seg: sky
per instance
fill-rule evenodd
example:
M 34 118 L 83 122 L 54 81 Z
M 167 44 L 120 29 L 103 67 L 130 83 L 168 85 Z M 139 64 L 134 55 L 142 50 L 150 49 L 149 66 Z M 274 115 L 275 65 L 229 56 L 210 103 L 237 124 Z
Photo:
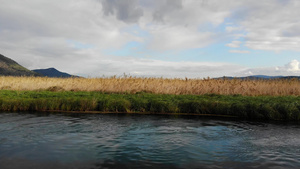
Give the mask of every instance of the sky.
M 86 77 L 103 77 L 128 75 L 140 77 L 193 78 L 232 76 L 268 75 L 272 76 L 285 75 L 293 75 L 300 76 L 300 0 L 294 0 L 165 0 L 28 0 L 0 0 L 0 53 L 16 61 L 28 69 L 40 69 L 54 67 L 61 71 Z

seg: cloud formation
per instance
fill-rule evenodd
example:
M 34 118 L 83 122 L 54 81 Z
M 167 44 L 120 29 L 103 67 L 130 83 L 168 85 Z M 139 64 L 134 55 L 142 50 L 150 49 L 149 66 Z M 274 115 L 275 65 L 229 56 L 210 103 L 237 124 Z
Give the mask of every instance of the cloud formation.
M 284 65 L 280 65 L 275 67 L 267 67 L 249 68 L 235 64 L 224 63 L 218 62 L 191 62 L 187 61 L 175 62 L 149 59 L 127 58 L 122 57 L 111 59 L 101 60 L 97 66 L 88 67 L 84 68 L 79 68 L 82 75 L 88 74 L 93 77 L 106 76 L 113 76 L 115 75 L 120 76 L 124 74 L 140 77 L 155 77 L 178 78 L 205 78 L 209 77 L 213 78 L 217 77 L 228 76 L 238 77 L 256 75 L 262 75 L 277 76 L 281 75 L 288 76 L 298 76 L 300 72 L 300 62 L 296 60 L 293 60 L 288 63 Z M 89 63 L 85 64 L 94 65 Z M 91 74 L 88 72 L 94 72 Z
M 277 76 L 281 76 L 279 75 L 286 76 L 299 76 L 300 72 L 300 66 L 299 68 L 300 62 L 297 60 L 293 60 L 288 63 L 284 65 L 275 67 L 267 67 L 253 68 L 244 70 L 239 73 L 235 74 L 238 76 L 243 76 L 258 75 L 262 75 Z
M 149 59 L 128 58 L 120 58 L 101 60 L 97 66 L 91 67 L 86 68 L 81 70 L 82 73 L 95 72 L 91 75 L 94 77 L 105 76 L 113 76 L 115 75 L 120 76 L 124 74 L 140 77 L 154 77 L 177 78 L 186 78 L 184 77 L 195 78 L 219 77 L 221 71 L 223 75 L 232 76 L 238 71 L 241 71 L 245 69 L 244 67 L 238 65 L 225 63 L 207 62 L 193 62 L 185 61 L 179 62 L 169 61 L 165 61 Z
M 280 1 L 278 0 L 267 0 L 263 1 L 257 2 L 253 1 L 247 1 L 247 5 L 238 7 L 233 14 L 236 24 L 238 24 L 240 29 L 244 31 L 245 46 L 251 48 L 251 49 L 276 51 L 289 50 L 299 51 L 300 41 L 300 35 L 297 30 L 300 26 L 298 19 L 296 16 L 300 14 L 299 10 L 300 5 L 299 1 L 295 0 Z
M 89 76 L 110 75 L 124 73 L 149 76 L 189 76 L 193 77 L 234 75 L 235 71 L 243 72 L 247 70 L 256 73 L 262 74 L 271 72 L 281 74 L 299 74 L 299 62 L 295 60 L 285 66 L 274 68 L 249 69 L 232 62 L 232 58 L 226 63 L 226 58 L 221 61 L 216 60 L 208 62 L 210 54 L 199 54 L 195 60 L 186 60 L 184 55 L 177 61 L 166 61 L 162 55 L 169 52 L 178 53 L 188 53 L 193 50 L 209 48 L 215 44 L 220 44 L 228 50 L 224 57 L 228 57 L 232 53 L 249 56 L 253 50 L 264 51 L 300 51 L 300 24 L 298 17 L 300 13 L 300 2 L 296 0 L 266 0 L 262 1 L 244 0 L 237 1 L 233 0 L 142 0 L 78 0 L 74 1 L 64 0 L 41 0 L 37 1 L 31 0 L 10 0 L 1 2 L 0 9 L 0 53 L 12 58 L 30 69 L 40 68 L 55 67 L 60 70 L 74 74 L 82 74 Z M 120 50 L 132 42 L 137 43 L 136 50 L 131 50 L 127 56 L 106 54 L 106 50 Z M 156 60 L 136 56 L 140 53 L 157 54 Z M 220 50 L 216 48 L 210 51 L 214 52 Z
M 285 66 L 286 70 L 292 72 L 300 72 L 300 62 L 296 60 L 293 60 L 286 65 Z
M 105 15 L 116 15 L 117 19 L 121 20 L 122 21 L 132 23 L 132 22 L 136 22 L 140 19 L 139 18 L 143 16 L 143 10 L 138 5 L 138 0 L 121 0 L 123 1 L 117 0 L 103 0 L 101 1 L 102 5 L 102 9 Z

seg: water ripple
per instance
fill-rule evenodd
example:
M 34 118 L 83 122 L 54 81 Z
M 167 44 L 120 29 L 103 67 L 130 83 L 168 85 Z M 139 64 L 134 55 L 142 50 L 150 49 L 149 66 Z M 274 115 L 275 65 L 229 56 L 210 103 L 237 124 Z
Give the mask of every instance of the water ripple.
M 237 121 L 228 121 L 204 119 L 181 118 L 170 116 L 99 114 L 95 115 L 81 114 L 40 114 L 18 113 L 0 113 L 0 160 L 1 168 L 30 168 L 34 166 L 38 168 L 75 168 L 116 168 L 123 166 L 122 168 L 235 168 L 300 168 L 300 129 L 298 125 Z

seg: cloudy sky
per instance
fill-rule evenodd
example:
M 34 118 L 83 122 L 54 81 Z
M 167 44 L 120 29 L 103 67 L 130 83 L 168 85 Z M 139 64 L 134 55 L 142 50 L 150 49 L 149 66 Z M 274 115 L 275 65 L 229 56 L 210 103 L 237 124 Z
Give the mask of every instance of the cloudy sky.
M 15 60 L 22 65 L 30 69 L 34 69 L 54 67 L 61 71 L 88 77 L 98 77 L 127 74 L 135 76 L 178 77 L 201 78 L 206 77 L 264 75 L 300 75 L 300 0 L 158 0 L 0 0 L 0 53 Z

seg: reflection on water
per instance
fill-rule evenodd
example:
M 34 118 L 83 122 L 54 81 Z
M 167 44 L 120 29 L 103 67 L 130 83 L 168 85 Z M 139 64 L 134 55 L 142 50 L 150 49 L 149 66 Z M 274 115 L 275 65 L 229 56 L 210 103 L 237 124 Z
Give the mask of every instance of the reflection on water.
M 283 124 L 255 123 L 205 119 L 203 117 L 179 118 L 172 116 L 133 115 L 99 114 L 92 115 L 82 114 L 39 114 L 17 113 L 0 113 L 0 168 L 108 168 L 233 168 L 300 168 L 300 126 L 296 124 Z

